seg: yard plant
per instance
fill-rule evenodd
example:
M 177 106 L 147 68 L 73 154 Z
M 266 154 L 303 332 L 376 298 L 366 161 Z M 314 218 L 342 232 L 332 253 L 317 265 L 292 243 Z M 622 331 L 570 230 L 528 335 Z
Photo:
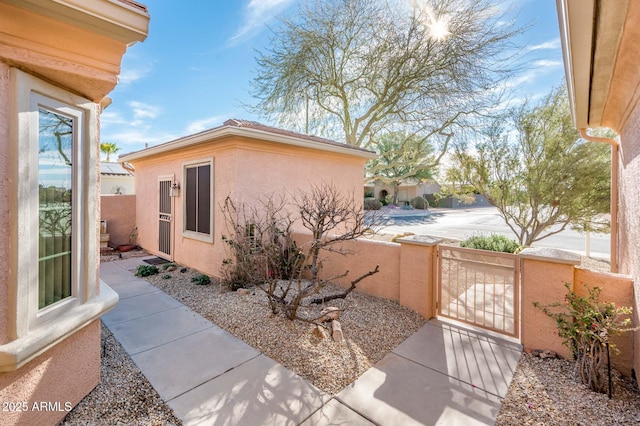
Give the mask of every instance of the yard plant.
M 461 247 L 499 252 L 512 253 L 516 253 L 521 247 L 516 241 L 499 234 L 492 234 L 488 236 L 482 235 L 476 235 L 466 239 L 460 243 Z
M 141 277 L 145 277 L 158 274 L 159 270 L 157 266 L 153 265 L 139 265 L 136 270 L 136 271 L 135 275 Z
M 594 391 L 604 393 L 608 390 L 611 397 L 611 378 L 607 366 L 610 362 L 610 352 L 619 353 L 618 348 L 610 341 L 612 337 L 628 331 L 633 331 L 631 318 L 632 308 L 628 307 L 616 307 L 613 302 L 601 302 L 599 298 L 601 291 L 600 287 L 587 288 L 589 293 L 586 297 L 576 294 L 567 282 L 565 285 L 568 291 L 564 303 L 556 303 L 545 306 L 533 304 L 541 309 L 547 315 L 556 321 L 559 337 L 563 338 L 563 344 L 571 350 L 575 360 L 575 366 L 576 372 L 582 383 Z
M 329 253 L 343 255 L 351 254 L 341 244 L 369 233 L 376 219 L 366 215 L 353 196 L 345 195 L 332 184 L 313 185 L 309 190 L 285 196 L 272 195 L 264 198 L 255 206 L 237 205 L 228 196 L 222 208 L 228 232 L 223 239 L 229 249 L 230 257 L 223 262 L 223 282 L 234 288 L 255 285 L 266 293 L 271 311 L 275 314 L 281 313 L 289 319 L 306 319 L 298 313 L 305 300 L 309 303 L 318 303 L 347 296 L 361 280 L 378 272 L 378 267 L 354 279 L 344 292 L 322 298 L 312 298 L 330 282 L 348 276 L 349 271 L 331 276 L 324 276 L 321 272 Z M 294 224 L 311 234 L 301 233 L 301 244 L 296 243 L 293 232 Z

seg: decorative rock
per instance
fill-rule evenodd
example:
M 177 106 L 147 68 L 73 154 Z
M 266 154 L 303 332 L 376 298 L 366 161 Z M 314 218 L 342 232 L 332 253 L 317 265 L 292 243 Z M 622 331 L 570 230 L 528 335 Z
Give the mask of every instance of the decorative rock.
M 531 351 L 531 355 L 535 357 L 539 357 L 540 355 L 543 351 L 542 349 L 536 349 Z
M 166 271 L 169 272 L 175 271 L 178 268 L 175 266 L 171 266 L 167 268 Z
M 336 320 L 331 321 L 332 329 L 332 336 L 333 340 L 337 342 L 341 342 L 343 339 L 343 334 L 340 322 Z
M 340 309 L 336 307 L 325 307 L 320 313 L 321 315 L 319 319 L 318 317 L 318 322 L 324 323 L 327 322 L 339 319 Z
M 316 326 L 312 331 L 312 335 L 317 338 L 320 339 L 324 339 L 324 334 L 320 329 L 320 327 Z
M 236 290 L 237 293 L 241 295 L 249 295 L 251 291 L 245 288 L 240 288 Z
M 557 358 L 557 353 L 553 351 L 549 350 L 544 350 L 543 352 L 539 354 L 540 358 L 544 359 L 549 358 Z

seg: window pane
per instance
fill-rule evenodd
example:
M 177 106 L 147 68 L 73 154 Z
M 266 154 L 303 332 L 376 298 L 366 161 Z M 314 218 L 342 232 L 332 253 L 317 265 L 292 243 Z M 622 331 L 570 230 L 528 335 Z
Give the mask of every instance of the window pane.
M 197 202 L 197 167 L 186 168 L 186 181 L 185 200 L 186 230 L 197 232 L 196 222 Z
M 197 224 L 198 232 L 206 234 L 210 234 L 210 198 L 211 194 L 210 187 L 210 172 L 211 166 L 209 165 L 198 167 L 198 192 L 197 215 Z
M 39 183 L 39 309 L 43 308 L 71 295 L 72 278 L 71 269 L 72 190 L 73 178 L 72 168 L 73 154 L 73 119 L 39 108 L 39 119 L 38 175 Z

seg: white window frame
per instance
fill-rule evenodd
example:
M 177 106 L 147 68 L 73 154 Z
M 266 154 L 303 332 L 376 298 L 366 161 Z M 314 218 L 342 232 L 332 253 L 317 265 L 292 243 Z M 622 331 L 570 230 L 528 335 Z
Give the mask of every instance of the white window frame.
M 18 260 L 12 291 L 16 296 L 13 309 L 16 314 L 13 335 L 18 338 L 55 319 L 59 319 L 97 294 L 99 290 L 96 285 L 97 273 L 96 255 L 97 239 L 96 223 L 92 223 L 91 218 L 96 218 L 97 206 L 97 104 L 54 86 L 16 69 L 12 69 L 13 104 L 18 123 L 12 130 L 17 133 L 10 139 L 17 141 L 14 163 L 17 168 L 17 189 L 13 203 L 16 207 L 17 234 L 15 235 Z M 72 295 L 39 310 L 38 304 L 39 285 L 38 272 L 38 232 L 39 226 L 38 203 L 38 186 L 39 114 L 37 110 L 41 107 L 74 119 L 73 165 L 72 250 Z
M 183 178 L 182 177 L 183 187 L 181 191 L 183 200 L 182 203 L 182 235 L 185 237 L 209 243 L 214 243 L 214 201 L 215 189 L 214 187 L 215 177 L 214 158 L 208 158 L 186 162 L 182 164 Z M 187 199 L 186 195 L 187 185 L 187 168 L 208 165 L 210 166 L 210 187 L 211 191 L 210 198 L 210 205 L 209 226 L 210 233 L 208 234 L 192 231 L 186 229 L 187 223 Z

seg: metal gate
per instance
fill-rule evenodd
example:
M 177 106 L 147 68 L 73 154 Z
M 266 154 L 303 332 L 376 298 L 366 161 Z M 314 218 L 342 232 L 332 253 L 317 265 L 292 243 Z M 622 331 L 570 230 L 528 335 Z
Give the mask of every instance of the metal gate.
M 171 260 L 171 233 L 172 229 L 171 225 L 172 221 L 172 210 L 171 187 L 173 178 L 161 178 L 159 181 L 159 231 L 158 248 L 159 252 L 167 255 Z
M 447 246 L 438 246 L 438 315 L 515 337 L 519 337 L 519 261 L 517 256 L 509 253 L 501 253 Z

